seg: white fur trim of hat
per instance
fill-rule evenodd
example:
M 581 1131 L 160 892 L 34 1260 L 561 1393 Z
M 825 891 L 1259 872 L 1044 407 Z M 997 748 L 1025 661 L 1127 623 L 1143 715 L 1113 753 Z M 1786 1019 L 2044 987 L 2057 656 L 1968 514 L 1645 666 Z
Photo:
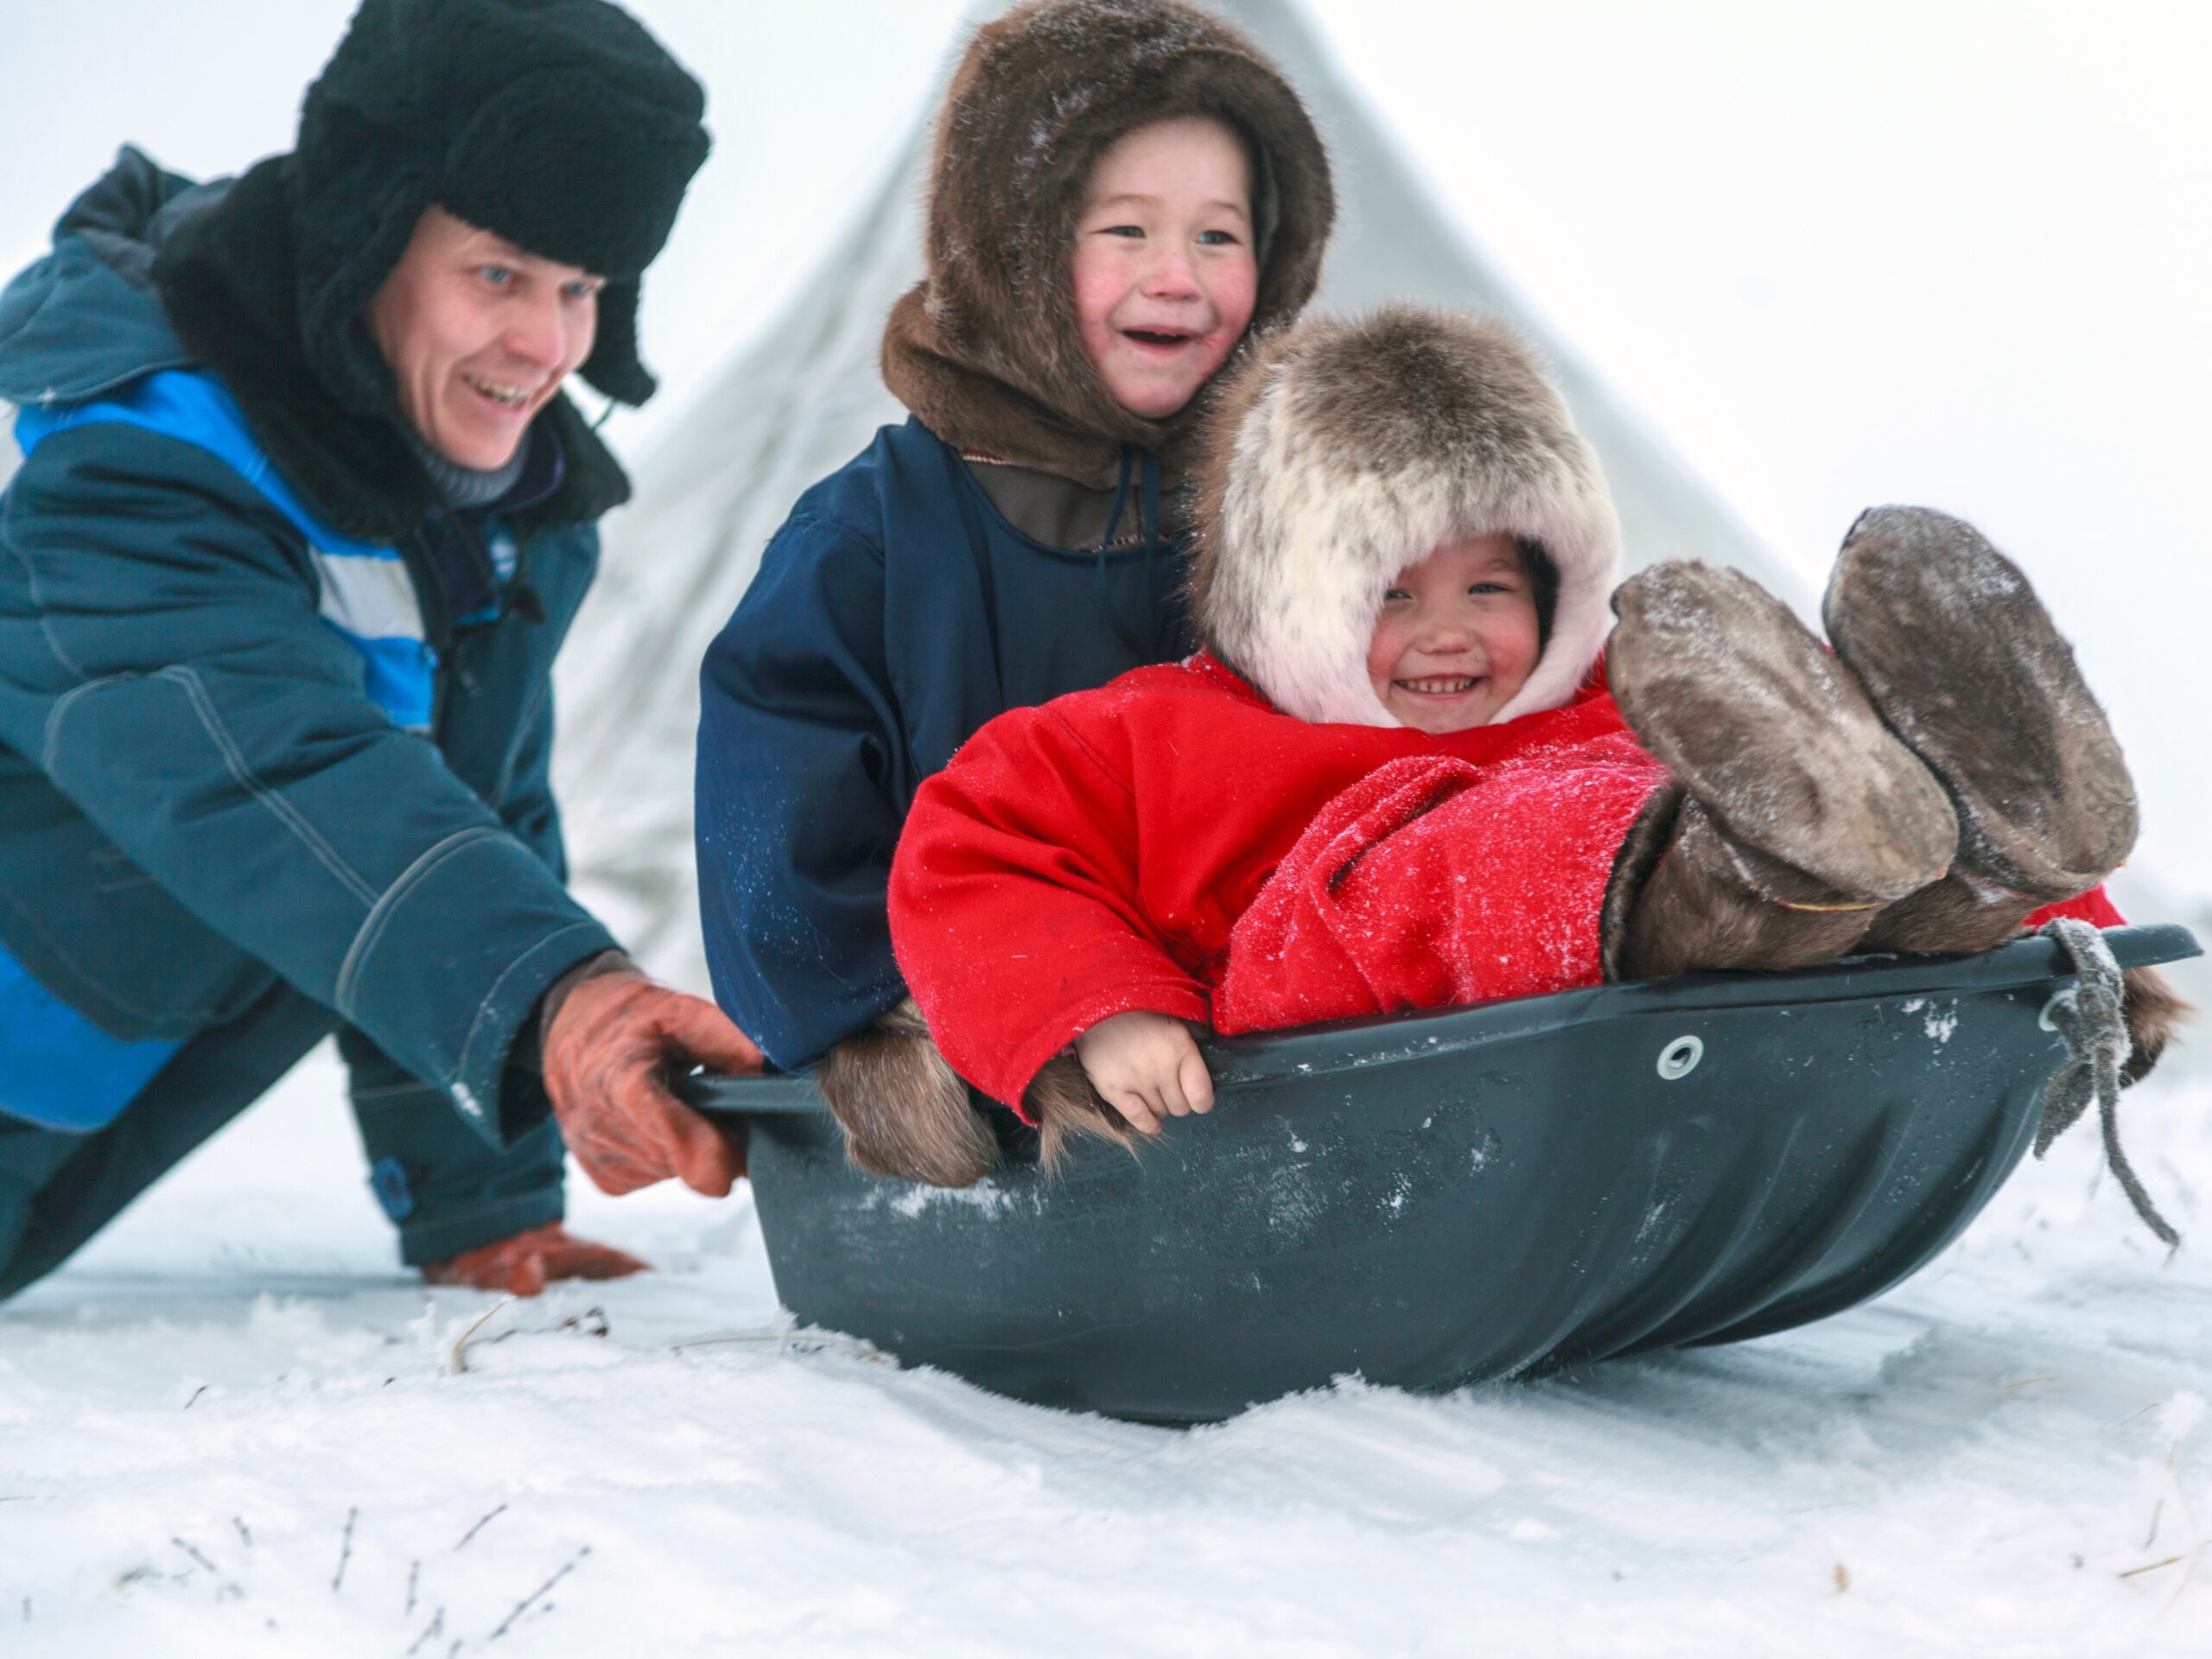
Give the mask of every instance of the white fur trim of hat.
M 1558 588 L 1548 641 L 1523 687 L 1493 716 L 1493 724 L 1569 702 L 1603 647 L 1620 558 L 1619 520 L 1594 454 L 1578 431 L 1554 381 L 1530 346 L 1500 322 L 1401 304 L 1359 320 L 1312 318 L 1263 341 L 1221 393 L 1196 480 L 1192 601 L 1202 637 L 1281 709 L 1306 721 L 1383 726 L 1397 724 L 1373 690 L 1365 661 L 1383 596 L 1395 575 L 1448 541 L 1503 532 L 1537 542 L 1556 569 Z

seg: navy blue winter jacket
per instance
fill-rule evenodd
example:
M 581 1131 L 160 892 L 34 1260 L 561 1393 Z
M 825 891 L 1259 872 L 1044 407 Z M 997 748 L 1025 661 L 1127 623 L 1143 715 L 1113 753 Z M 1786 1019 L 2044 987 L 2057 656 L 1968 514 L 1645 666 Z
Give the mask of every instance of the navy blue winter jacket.
M 389 427 L 348 427 L 293 375 L 282 350 L 288 266 L 276 261 L 245 323 L 213 325 L 260 354 L 214 366 L 188 346 L 178 294 L 149 277 L 164 239 L 185 233 L 211 196 L 130 152 L 58 226 L 54 251 L 0 293 L 0 399 L 15 404 L 24 460 L 0 499 L 0 1073 L 30 1092 L 2 1106 L 54 1128 L 92 1130 L 127 1104 L 134 1077 L 181 1046 L 210 1040 L 281 981 L 438 1090 L 490 1141 L 510 1139 L 543 1120 L 543 1089 L 502 1082 L 511 1049 L 553 979 L 614 942 L 563 890 L 559 826 L 549 787 L 551 662 L 596 567 L 595 518 L 627 487 L 574 410 L 556 401 L 533 437 L 541 499 L 474 531 L 442 515 Z
M 1007 710 L 1101 684 L 1136 665 L 1177 658 L 1192 648 L 1174 596 L 1184 572 L 1180 546 L 1145 544 L 1105 555 L 1051 547 L 1010 525 L 951 448 L 916 420 L 882 429 L 866 452 L 804 493 L 765 551 L 760 569 L 702 666 L 696 799 L 697 848 L 706 950 L 718 1001 L 780 1068 L 799 1069 L 869 1023 L 906 994 L 892 952 L 886 905 L 891 860 L 914 793 L 982 724 Z

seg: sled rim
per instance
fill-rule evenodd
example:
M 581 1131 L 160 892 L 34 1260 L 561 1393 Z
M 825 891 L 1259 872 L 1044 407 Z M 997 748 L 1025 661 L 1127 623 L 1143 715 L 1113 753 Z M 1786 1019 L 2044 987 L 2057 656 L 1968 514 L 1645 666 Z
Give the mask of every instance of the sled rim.
M 1204 1036 L 1198 1044 L 1217 1085 L 1251 1085 L 1367 1071 L 1398 1060 L 1441 1057 L 1502 1041 L 1543 1036 L 1614 1018 L 1769 1007 L 1782 1010 L 1861 999 L 2005 990 L 2048 982 L 2058 988 L 2077 977 L 2071 959 L 2056 940 L 2037 936 L 2017 939 L 1972 957 L 1857 957 L 1786 975 L 1724 971 L 1618 983 L 1449 1009 L 1389 1014 L 1230 1038 Z M 722 1116 L 825 1114 L 830 1110 L 809 1071 L 737 1078 L 702 1072 L 677 1080 L 677 1096 L 696 1109 Z M 2105 930 L 2103 937 L 2123 970 L 2200 957 L 2203 950 L 2188 928 L 2177 924 L 2144 924 Z

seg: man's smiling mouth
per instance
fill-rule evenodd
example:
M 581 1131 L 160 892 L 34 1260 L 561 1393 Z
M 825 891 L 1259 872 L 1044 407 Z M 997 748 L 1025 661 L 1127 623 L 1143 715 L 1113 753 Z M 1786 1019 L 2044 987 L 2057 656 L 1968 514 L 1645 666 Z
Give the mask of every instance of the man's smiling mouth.
M 473 388 L 496 404 L 509 409 L 519 409 L 526 406 L 535 394 L 536 388 L 493 382 L 464 372 L 461 378 Z

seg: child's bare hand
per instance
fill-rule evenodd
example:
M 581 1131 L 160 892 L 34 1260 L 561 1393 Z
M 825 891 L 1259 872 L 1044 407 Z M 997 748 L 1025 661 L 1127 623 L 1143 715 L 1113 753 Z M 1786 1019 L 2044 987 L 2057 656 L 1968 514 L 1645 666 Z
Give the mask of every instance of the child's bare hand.
M 1179 1019 L 1151 1012 L 1130 1011 L 1108 1018 L 1079 1036 L 1074 1043 L 1077 1059 L 1100 1096 L 1141 1134 L 1158 1135 L 1166 1116 L 1210 1112 L 1214 1102 L 1211 1078 L 1187 1025 Z

